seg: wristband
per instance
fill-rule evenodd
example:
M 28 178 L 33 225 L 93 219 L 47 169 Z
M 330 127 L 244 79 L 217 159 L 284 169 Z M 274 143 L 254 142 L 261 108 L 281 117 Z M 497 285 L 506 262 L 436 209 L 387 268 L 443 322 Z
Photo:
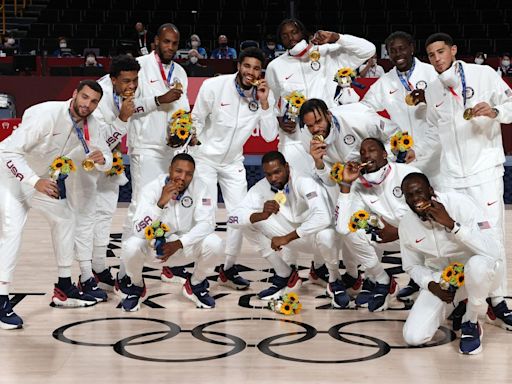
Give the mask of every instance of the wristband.
M 342 186 L 346 186 L 345 187 L 351 188 L 351 183 L 343 182 L 345 181 L 341 181 L 338 183 Z
M 158 96 L 155 96 L 154 99 L 156 106 L 159 107 L 161 105 L 158 99 Z

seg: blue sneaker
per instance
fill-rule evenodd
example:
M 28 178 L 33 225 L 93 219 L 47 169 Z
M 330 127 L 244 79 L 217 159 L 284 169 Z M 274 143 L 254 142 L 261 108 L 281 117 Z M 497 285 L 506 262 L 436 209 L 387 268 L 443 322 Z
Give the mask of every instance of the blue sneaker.
M 86 282 L 81 282 L 80 277 L 79 280 L 78 288 L 84 293 L 94 297 L 97 302 L 107 301 L 108 297 L 107 293 L 98 287 L 95 277 L 92 277 L 85 281 Z
M 344 285 L 341 280 L 337 280 L 328 284 L 326 291 L 327 295 L 331 298 L 331 303 L 334 308 L 348 308 L 350 301 L 350 297 L 347 293 Z
M 363 282 L 361 290 L 357 296 L 355 300 L 356 305 L 360 307 L 368 307 L 368 303 L 369 299 L 370 298 L 375 287 L 375 283 L 373 282 L 368 278 L 366 278 Z
M 182 284 L 186 282 L 187 278 L 189 278 L 192 274 L 185 269 L 185 268 L 181 266 L 175 267 L 171 267 L 163 266 L 160 277 L 162 281 L 170 283 L 178 283 Z
M 401 301 L 407 301 L 416 299 L 419 293 L 420 288 L 418 284 L 412 279 L 410 279 L 408 283 L 404 288 L 400 289 L 397 295 L 397 299 Z
M 398 290 L 397 288 L 397 284 L 394 278 L 391 279 L 389 284 L 383 284 L 377 283 L 368 301 L 368 310 L 371 312 L 377 312 L 386 310 L 389 306 L 389 302 L 394 295 L 395 297 Z
M 352 277 L 349 273 L 345 272 L 341 278 L 342 282 L 347 289 L 347 294 L 352 298 L 356 298 L 363 289 L 364 275 L 361 271 L 358 271 L 358 277 L 356 278 Z
M 237 290 L 244 290 L 250 287 L 250 281 L 240 276 L 236 265 L 234 265 L 230 268 L 224 271 L 224 265 L 220 265 L 219 270 L 219 274 L 218 283 L 222 285 L 230 287 Z
M 469 354 L 471 355 L 480 353 L 482 351 L 481 340 L 483 334 L 481 326 L 477 323 L 473 323 L 469 321 L 467 321 L 461 324 L 461 336 L 460 343 L 459 352 L 463 354 Z
M 121 302 L 123 311 L 128 312 L 134 312 L 140 310 L 140 303 L 143 296 L 145 292 L 145 285 L 143 282 L 143 286 L 140 287 L 133 284 L 132 285 L 131 280 L 127 285 L 127 289 L 128 293 L 125 298 Z
M 327 287 L 328 286 L 329 278 L 329 273 L 327 268 L 325 264 L 323 264 L 320 268 L 316 268 L 314 267 L 314 263 L 312 260 L 309 275 L 309 281 L 314 284 L 319 285 L 323 287 Z
M 299 276 L 296 270 L 293 268 L 291 275 L 285 278 L 275 275 L 270 279 L 272 284 L 270 287 L 258 293 L 258 297 L 262 300 L 276 300 L 285 294 L 293 291 L 297 291 L 302 285 L 302 281 Z
M 9 300 L 6 300 L 3 305 L 0 309 L 0 328 L 6 330 L 18 329 L 23 327 L 23 320 L 13 311 Z
M 54 289 L 54 294 L 52 300 L 53 304 L 58 307 L 86 307 L 91 306 L 96 304 L 97 302 L 96 298 L 90 295 L 80 291 L 74 284 L 69 287 L 65 289 L 61 288 L 58 284 L 55 284 Z
M 210 309 L 215 307 L 215 302 L 214 298 L 209 295 L 208 288 L 209 285 L 207 279 L 196 285 L 192 285 L 190 279 L 187 279 L 184 285 L 183 284 L 182 292 L 185 297 L 195 303 L 197 308 L 203 308 Z
M 508 331 L 512 331 L 512 311 L 509 309 L 505 300 L 501 301 L 498 305 L 492 306 L 490 299 L 487 300 L 489 304 L 486 318 L 488 323 L 498 326 Z
M 106 268 L 106 269 L 99 273 L 97 273 L 93 271 L 93 274 L 96 280 L 96 282 L 99 288 L 105 291 L 112 292 L 114 292 L 115 286 L 115 280 L 110 271 L 110 268 Z

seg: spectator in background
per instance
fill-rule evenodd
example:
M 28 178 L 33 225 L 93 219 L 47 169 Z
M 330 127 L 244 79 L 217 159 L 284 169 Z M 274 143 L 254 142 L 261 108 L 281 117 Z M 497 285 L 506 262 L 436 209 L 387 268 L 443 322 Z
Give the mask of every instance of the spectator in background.
M 484 65 L 486 64 L 485 61 L 487 58 L 487 54 L 486 54 L 482 52 L 477 52 L 475 55 L 474 63 L 478 65 Z
M 507 76 L 510 77 L 512 76 L 512 68 L 510 64 L 510 53 L 506 52 L 501 55 L 499 65 L 497 70 L 498 74 L 499 74 L 503 77 Z
M 188 60 L 184 63 L 182 65 L 186 72 L 188 77 L 213 77 L 213 70 L 212 70 L 206 66 L 202 65 L 198 62 L 201 57 L 199 53 L 196 49 L 191 49 L 188 53 Z
M 84 59 L 84 64 L 81 66 L 86 67 L 93 67 L 102 68 L 103 66 L 102 64 L 97 61 L 97 58 L 95 52 L 89 51 L 90 52 L 86 52 L 86 55 Z
M 364 78 L 378 78 L 384 75 L 385 73 L 383 67 L 377 64 L 377 56 L 376 54 L 370 58 L 367 62 L 361 65 L 358 69 L 358 71 L 359 77 Z
M 219 47 L 213 50 L 211 55 L 210 58 L 215 59 L 236 59 L 237 57 L 237 53 L 235 49 L 228 46 L 228 40 L 226 36 L 227 35 L 221 35 L 218 37 L 218 41 Z
M 268 62 L 276 58 L 276 50 L 283 50 L 285 49 L 281 46 L 276 44 L 276 40 L 273 36 L 269 35 L 268 35 L 265 40 L 264 44 L 262 45 L 262 49 Z
M 57 39 L 58 43 L 58 49 L 57 49 L 53 52 L 53 56 L 62 57 L 67 57 L 76 56 L 76 55 L 68 45 L 66 37 L 61 36 Z
M 146 55 L 153 51 L 155 47 L 154 42 L 154 35 L 145 28 L 142 22 L 137 22 L 135 25 L 136 34 L 135 35 L 135 41 L 137 49 L 137 55 L 140 56 Z
M 11 33 L 7 33 L 3 38 L 3 41 L 0 41 L 0 49 L 6 50 L 10 52 L 11 52 L 19 48 L 19 45 Z
M 197 51 L 199 55 L 199 58 L 208 58 L 207 52 L 206 52 L 205 48 L 201 47 L 201 41 L 198 35 L 196 34 L 192 34 L 189 39 L 187 43 L 187 47 L 193 49 Z

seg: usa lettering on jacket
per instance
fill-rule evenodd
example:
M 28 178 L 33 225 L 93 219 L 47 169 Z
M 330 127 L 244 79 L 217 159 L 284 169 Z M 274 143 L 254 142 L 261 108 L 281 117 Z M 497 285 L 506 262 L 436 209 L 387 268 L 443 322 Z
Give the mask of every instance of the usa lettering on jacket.
M 152 218 L 148 216 L 145 217 L 145 218 L 138 223 L 137 222 L 135 229 L 136 227 L 137 232 L 141 232 L 142 231 L 153 222 Z
M 106 141 L 108 145 L 111 145 L 115 143 L 120 140 L 121 140 L 122 136 L 122 134 L 118 132 L 114 132 Z
M 10 169 L 12 174 L 21 181 L 23 181 L 24 177 L 24 175 L 23 174 L 18 172 L 17 169 L 11 159 L 6 164 L 9 169 Z

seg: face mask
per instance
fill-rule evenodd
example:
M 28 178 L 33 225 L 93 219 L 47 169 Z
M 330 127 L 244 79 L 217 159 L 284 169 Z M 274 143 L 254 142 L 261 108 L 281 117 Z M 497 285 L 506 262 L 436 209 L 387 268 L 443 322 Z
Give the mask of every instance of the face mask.
M 142 36 L 146 33 L 145 32 L 143 29 L 143 31 L 139 31 L 138 34 Z
M 267 48 L 270 50 L 274 50 L 275 49 L 275 45 L 274 44 L 271 44 L 267 45 Z
M 226 43 L 221 43 L 218 45 L 222 48 L 228 47 L 226 46 L 229 44 Z
M 13 38 L 8 38 L 7 40 L 7 44 L 11 45 L 15 44 L 15 39 Z
M 194 40 L 195 41 L 191 41 L 191 46 L 194 48 L 200 47 L 198 46 L 200 45 L 199 42 Z
M 455 69 L 456 65 L 453 63 L 451 67 L 439 75 L 439 79 L 446 87 L 450 87 L 454 88 L 458 85 L 459 81 L 459 78 L 457 74 Z
M 385 178 L 388 174 L 389 170 L 389 164 L 387 164 L 375 172 L 374 172 L 366 174 L 363 175 L 363 178 L 371 184 L 377 185 L 381 183 Z
M 288 52 L 292 55 L 296 55 L 303 51 L 308 45 L 308 43 L 303 39 L 292 48 Z
M 510 60 L 502 60 L 502 66 L 506 67 L 510 66 Z
M 87 57 L 86 60 L 86 64 L 91 65 L 97 64 L 96 63 L 96 61 L 94 57 L 90 56 L 91 57 Z
M 483 64 L 484 60 L 483 58 L 475 58 L 474 63 L 475 61 L 475 64 L 479 65 Z
M 59 47 L 62 48 L 67 48 L 67 44 L 64 40 L 63 42 L 60 42 Z
M 193 57 L 190 57 L 189 61 L 193 64 L 196 64 L 198 62 L 198 58 L 195 56 L 191 56 Z

